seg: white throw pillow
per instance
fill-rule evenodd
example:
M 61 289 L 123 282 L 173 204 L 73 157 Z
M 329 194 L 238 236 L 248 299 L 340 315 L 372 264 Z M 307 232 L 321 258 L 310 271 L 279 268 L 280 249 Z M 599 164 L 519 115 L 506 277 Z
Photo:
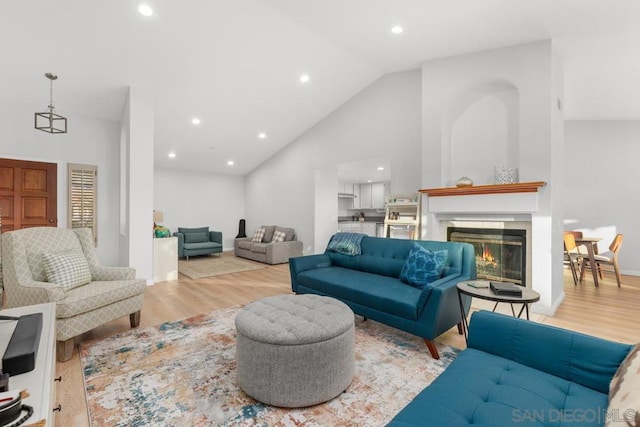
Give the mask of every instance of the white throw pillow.
M 285 232 L 278 230 L 276 230 L 273 237 L 272 242 L 282 242 L 285 240 L 286 234 Z
M 92 279 L 90 268 L 83 253 L 44 253 L 42 256 L 45 273 L 48 282 L 58 284 L 67 290 L 90 283 Z
M 263 228 L 258 228 L 254 233 L 253 237 L 251 241 L 254 242 L 262 242 L 263 238 L 265 234 L 265 229 Z

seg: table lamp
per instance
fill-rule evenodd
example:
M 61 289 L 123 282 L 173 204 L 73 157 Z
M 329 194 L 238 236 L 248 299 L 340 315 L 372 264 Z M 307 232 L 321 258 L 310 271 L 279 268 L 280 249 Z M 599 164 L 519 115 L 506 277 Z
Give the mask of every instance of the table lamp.
M 155 211 L 154 209 L 153 214 L 153 218 L 154 226 L 153 224 L 154 230 L 158 223 L 164 222 L 163 213 L 162 211 Z

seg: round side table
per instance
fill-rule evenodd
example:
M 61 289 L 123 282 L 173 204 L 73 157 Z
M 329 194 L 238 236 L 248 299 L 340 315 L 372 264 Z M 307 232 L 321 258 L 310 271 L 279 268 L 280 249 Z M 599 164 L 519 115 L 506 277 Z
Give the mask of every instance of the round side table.
M 494 312 L 499 303 L 509 303 L 514 317 L 520 318 L 523 312 L 526 312 L 526 317 L 529 321 L 529 304 L 536 302 L 540 300 L 540 294 L 532 289 L 522 287 L 522 296 L 498 295 L 494 294 L 490 287 L 490 282 L 486 280 L 472 280 L 459 282 L 457 286 L 458 295 L 465 338 L 467 340 L 468 323 L 462 299 L 462 295 L 466 295 L 472 297 L 495 302 L 493 309 Z M 513 306 L 514 302 L 516 304 L 523 304 L 517 316 Z

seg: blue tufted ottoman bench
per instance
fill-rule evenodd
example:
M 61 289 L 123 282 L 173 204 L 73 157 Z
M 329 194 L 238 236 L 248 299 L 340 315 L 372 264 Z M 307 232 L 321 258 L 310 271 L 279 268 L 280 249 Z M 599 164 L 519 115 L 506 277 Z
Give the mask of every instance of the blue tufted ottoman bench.
M 352 381 L 355 367 L 354 356 L 355 337 L 354 314 L 347 305 L 333 298 L 314 295 L 282 295 L 259 300 L 245 306 L 237 315 L 235 321 L 237 339 L 236 352 L 238 386 L 248 395 L 265 404 L 282 407 L 302 407 L 314 405 L 332 399 L 344 391 Z

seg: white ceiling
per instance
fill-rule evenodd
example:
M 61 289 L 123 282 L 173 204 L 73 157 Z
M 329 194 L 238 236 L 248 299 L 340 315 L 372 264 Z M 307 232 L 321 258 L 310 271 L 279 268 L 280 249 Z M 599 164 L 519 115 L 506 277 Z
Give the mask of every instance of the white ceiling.
M 155 12 L 149 19 L 137 13 L 138 2 L 127 0 L 5 0 L 0 3 L 0 99 L 27 105 L 36 112 L 45 109 L 48 102 L 48 83 L 43 74 L 48 71 L 60 75 L 54 86 L 54 103 L 58 112 L 67 116 L 72 133 L 74 116 L 86 115 L 119 120 L 129 85 L 140 87 L 152 94 L 156 112 L 155 165 L 244 175 L 385 73 L 417 68 L 423 60 L 547 39 L 554 40 L 565 71 L 565 119 L 640 119 L 640 0 L 357 0 L 148 0 Z M 393 25 L 402 25 L 405 32 L 396 36 L 389 31 Z M 303 85 L 298 79 L 305 72 L 311 80 Z M 166 154 L 173 149 L 178 156 L 171 161 Z M 201 118 L 199 126 L 191 125 L 191 117 Z M 263 141 L 256 136 L 262 131 L 268 135 Z M 231 158 L 236 163 L 231 168 L 226 164 Z

